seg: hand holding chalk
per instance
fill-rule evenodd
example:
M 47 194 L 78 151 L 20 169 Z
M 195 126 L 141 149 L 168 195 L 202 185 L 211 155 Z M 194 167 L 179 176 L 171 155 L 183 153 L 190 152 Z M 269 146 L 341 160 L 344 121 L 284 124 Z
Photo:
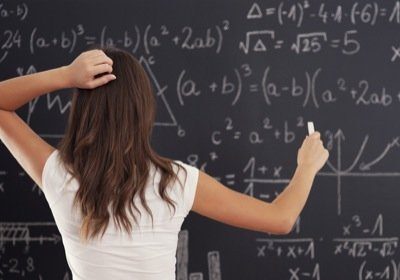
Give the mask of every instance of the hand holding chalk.
M 311 168 L 316 173 L 323 167 L 327 160 L 329 156 L 328 150 L 323 147 L 323 143 L 320 138 L 320 133 L 315 131 L 313 122 L 307 122 L 308 130 L 309 135 L 314 135 L 311 137 L 306 137 L 301 148 L 299 149 L 298 158 L 298 165 L 301 166 Z

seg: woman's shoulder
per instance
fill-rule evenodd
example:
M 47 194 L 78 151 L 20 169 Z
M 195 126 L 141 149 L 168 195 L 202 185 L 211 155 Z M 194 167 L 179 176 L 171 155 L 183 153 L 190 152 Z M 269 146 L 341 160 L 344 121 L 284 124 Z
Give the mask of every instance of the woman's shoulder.
M 59 199 L 61 195 L 62 187 L 65 186 L 65 181 L 69 179 L 70 175 L 63 163 L 61 159 L 59 150 L 55 149 L 49 156 L 44 166 L 42 176 L 42 186 L 43 184 L 42 190 L 50 205 L 54 203 Z
M 194 201 L 196 191 L 199 178 L 199 171 L 200 171 L 197 167 L 184 162 L 180 160 L 174 160 L 174 162 L 178 165 L 179 165 L 178 169 L 177 174 L 179 179 L 183 179 L 183 195 L 185 207 L 185 215 L 187 215 L 191 209 Z M 181 170 L 185 170 L 186 171 L 181 171 Z M 182 169 L 179 168 L 180 166 Z

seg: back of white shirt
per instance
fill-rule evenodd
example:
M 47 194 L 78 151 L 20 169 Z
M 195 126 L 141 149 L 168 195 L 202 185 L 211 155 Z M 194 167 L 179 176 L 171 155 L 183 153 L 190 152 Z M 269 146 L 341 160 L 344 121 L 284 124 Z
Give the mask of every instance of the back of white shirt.
M 199 173 L 199 169 L 179 161 L 175 161 L 187 170 L 187 178 L 185 172 L 173 165 L 174 170 L 180 181 L 185 184 L 182 189 L 177 180 L 167 191 L 168 195 L 176 202 L 176 209 L 175 214 L 158 193 L 158 185 L 161 175 L 152 165 L 146 187 L 145 195 L 148 205 L 152 211 L 155 226 L 152 228 L 151 218 L 141 204 L 139 198 L 135 198 L 135 203 L 142 213 L 141 217 L 137 214 L 139 229 L 134 223 L 132 233 L 128 234 L 124 231 L 118 230 L 111 217 L 108 227 L 103 237 L 84 244 L 80 242 L 79 233 L 82 221 L 78 209 L 73 208 L 73 202 L 79 183 L 73 178 L 68 182 L 71 176 L 63 166 L 59 158 L 59 151 L 55 150 L 48 158 L 44 167 L 42 178 L 43 191 L 53 214 L 55 221 L 60 232 L 65 250 L 66 258 L 73 275 L 73 280 L 88 280 L 92 279 L 101 280 L 111 279 L 128 280 L 138 279 L 143 280 L 171 280 L 175 279 L 176 252 L 179 232 L 184 219 L 188 214 L 193 205 Z

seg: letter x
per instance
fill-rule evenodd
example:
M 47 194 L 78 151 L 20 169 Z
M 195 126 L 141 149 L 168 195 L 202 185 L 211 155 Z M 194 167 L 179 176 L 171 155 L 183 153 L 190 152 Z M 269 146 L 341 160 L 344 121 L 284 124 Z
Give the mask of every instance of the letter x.
M 396 48 L 393 46 L 392 45 L 392 49 L 394 53 L 392 58 L 391 61 L 394 62 L 398 57 L 400 60 L 400 47 Z

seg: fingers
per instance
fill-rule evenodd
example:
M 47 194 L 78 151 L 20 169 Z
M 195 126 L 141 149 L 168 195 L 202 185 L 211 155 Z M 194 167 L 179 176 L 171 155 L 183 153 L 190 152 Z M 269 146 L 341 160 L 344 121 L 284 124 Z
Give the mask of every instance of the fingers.
M 313 133 L 308 137 L 315 139 L 320 139 L 320 135 L 321 136 L 319 132 L 317 131 Z
M 91 71 L 92 76 L 94 76 L 103 73 L 111 73 L 113 70 L 112 66 L 108 64 L 101 64 L 99 65 L 93 66 L 92 70 Z
M 91 58 L 91 64 L 94 65 L 104 64 L 108 64 L 112 66 L 113 64 L 113 60 L 104 54 L 99 54 L 101 55 L 97 55 Z
M 324 150 L 326 161 L 329 157 L 329 151 L 326 149 L 324 149 Z
M 94 76 L 105 73 L 112 73 L 113 69 L 112 67 L 113 63 L 112 59 L 107 56 L 102 50 L 93 50 L 87 55 L 90 55 L 91 75 Z M 92 88 L 100 86 L 106 84 L 110 81 L 116 79 L 116 77 L 113 73 L 109 75 L 105 75 L 99 78 L 90 81 L 90 85 Z
M 97 49 L 93 50 L 92 50 L 84 52 L 80 55 L 82 59 L 87 61 L 90 65 L 95 65 L 107 63 L 106 64 L 112 65 L 113 63 L 112 59 L 105 54 L 104 51 Z
M 92 50 L 86 51 L 81 54 L 81 55 L 86 57 L 88 58 L 104 54 L 105 56 L 105 54 L 102 50 L 98 49 L 94 49 Z
M 105 54 L 105 52 L 99 49 L 95 49 L 93 50 L 87 51 L 80 54 L 68 67 L 70 76 L 65 78 L 71 81 L 71 86 L 79 88 L 94 88 L 105 84 L 112 80 L 116 80 L 116 76 L 112 74 L 113 68 L 113 63 L 112 59 Z M 98 74 L 106 74 L 101 77 L 95 78 Z
M 323 145 L 323 142 L 320 137 L 320 133 L 318 132 L 314 132 L 314 133 L 310 135 L 305 137 L 304 142 L 303 140 L 302 148 L 309 149 L 316 151 L 321 151 L 325 149 Z
M 303 141 L 303 145 L 308 142 L 312 142 L 312 144 L 315 140 L 319 140 L 322 144 L 322 141 L 320 139 L 320 133 L 316 131 L 317 132 L 315 132 L 310 135 L 305 137 Z
M 116 75 L 112 74 L 113 68 L 112 69 L 113 62 L 111 58 L 110 58 L 101 50 L 95 49 L 97 50 L 92 50 L 85 53 L 90 69 L 90 75 L 93 77 L 100 74 L 107 73 L 111 73 L 108 75 L 104 75 L 96 79 L 93 79 L 87 83 L 90 88 L 95 88 L 106 84 L 111 81 L 116 79 Z
M 328 159 L 329 155 L 329 151 L 325 148 L 321 139 L 321 135 L 319 132 L 315 132 L 305 138 L 302 146 L 299 150 L 298 155 L 298 164 L 308 166 L 314 169 L 318 172 L 324 165 Z
M 106 84 L 111 81 L 116 79 L 116 76 L 112 74 L 108 74 L 93 80 L 88 83 L 88 86 L 91 88 L 95 88 Z
M 113 74 L 107 74 L 109 75 L 104 75 L 89 82 L 89 86 L 92 88 L 93 88 L 104 85 L 111 81 L 116 79 L 116 76 Z M 111 73 L 112 71 L 113 70 L 111 65 L 107 64 L 102 64 L 94 67 L 92 71 L 92 76 L 95 76 L 99 74 L 106 73 Z

